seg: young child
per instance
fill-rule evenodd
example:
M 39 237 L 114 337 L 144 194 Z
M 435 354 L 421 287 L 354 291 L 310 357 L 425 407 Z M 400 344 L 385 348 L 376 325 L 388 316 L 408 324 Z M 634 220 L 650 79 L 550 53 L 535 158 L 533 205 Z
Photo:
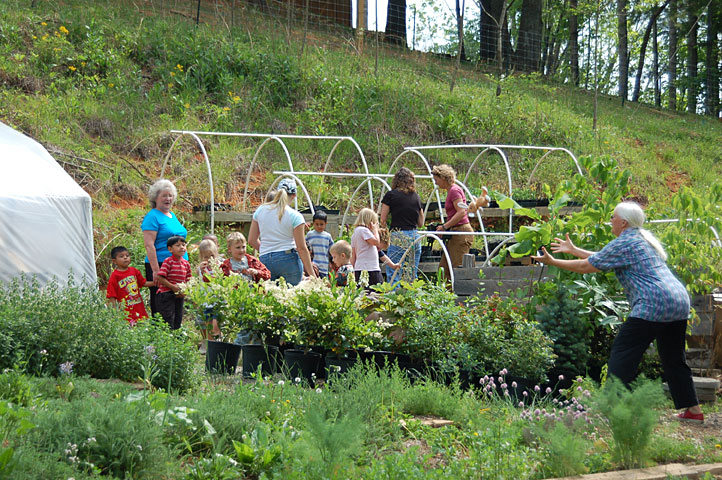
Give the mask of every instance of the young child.
M 246 253 L 246 238 L 241 232 L 232 232 L 227 237 L 227 244 L 230 257 L 221 263 L 221 268 L 225 276 L 229 275 L 233 272 L 244 276 L 248 281 L 255 282 L 259 282 L 265 280 L 269 280 L 271 276 L 270 272 L 262 262 L 258 258 Z
M 316 211 L 313 217 L 312 230 L 310 230 L 306 236 L 306 241 L 310 248 L 312 255 L 312 262 L 318 266 L 319 273 L 319 277 L 326 277 L 329 271 L 328 256 L 329 251 L 334 242 L 332 236 L 326 231 L 327 219 L 327 214 L 323 211 Z
M 184 238 L 180 236 L 171 236 L 166 243 L 172 255 L 163 262 L 158 272 L 158 286 L 157 299 L 158 311 L 172 329 L 179 329 L 182 323 L 183 315 L 184 298 L 180 291 L 178 284 L 189 281 L 191 277 L 191 264 L 183 258 L 186 251 L 186 243 Z
M 330 247 L 330 254 L 332 257 L 332 262 L 338 267 L 332 275 L 332 282 L 334 278 L 337 286 L 348 286 L 348 277 L 353 273 L 354 269 L 351 263 L 352 248 L 350 244 L 344 240 L 339 240 Z
M 123 304 L 128 315 L 127 319 L 131 326 L 137 324 L 137 321 L 148 317 L 148 316 L 139 288 L 154 286 L 154 283 L 146 281 L 140 271 L 130 265 L 131 260 L 130 253 L 126 247 L 122 246 L 116 246 L 110 251 L 111 261 L 116 266 L 109 279 L 106 296 L 112 303 Z
M 218 261 L 218 250 L 217 245 L 212 238 L 204 238 L 198 246 L 199 262 L 197 273 L 204 281 L 208 281 L 213 274 L 213 263 Z M 216 313 L 214 309 L 215 305 L 209 304 L 201 305 L 204 309 L 203 314 L 196 318 L 196 323 L 200 330 L 203 340 L 200 349 L 200 353 L 206 353 L 207 345 L 207 340 L 211 340 L 221 333 L 218 326 Z
M 357 283 L 363 271 L 368 272 L 369 280 L 369 286 L 375 285 L 383 282 L 379 264 L 378 251 L 380 244 L 378 233 L 378 216 L 374 211 L 368 208 L 363 208 L 358 214 L 351 240 L 352 251 L 351 262 L 354 267 L 354 272 Z

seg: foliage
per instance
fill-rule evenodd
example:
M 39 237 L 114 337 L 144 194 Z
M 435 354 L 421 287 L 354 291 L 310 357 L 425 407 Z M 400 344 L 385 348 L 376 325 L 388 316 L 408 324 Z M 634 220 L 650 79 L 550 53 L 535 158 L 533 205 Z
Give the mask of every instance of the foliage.
M 650 441 L 652 432 L 657 423 L 658 414 L 653 408 L 661 404 L 663 400 L 663 395 L 658 382 L 647 381 L 643 378 L 633 384 L 631 391 L 617 379 L 612 377 L 607 380 L 604 388 L 599 390 L 595 398 L 595 409 L 604 416 L 613 438 L 613 450 L 616 459 L 623 468 L 633 468 L 643 465 L 647 454 L 646 449 Z
M 42 450 L 51 452 L 80 471 L 122 477 L 130 475 L 136 478 L 156 478 L 162 466 L 170 457 L 170 452 L 162 443 L 162 430 L 152 419 L 150 409 L 136 402 L 130 403 L 123 400 L 101 401 L 91 398 L 74 401 L 73 408 L 64 408 L 64 402 L 52 406 L 35 417 L 37 428 L 33 433 L 32 441 Z
M 541 438 L 546 455 L 543 465 L 545 476 L 554 477 L 569 477 L 583 474 L 589 472 L 585 463 L 589 443 L 585 438 L 562 422 L 555 422 L 549 431 L 541 430 Z
M 555 368 L 573 376 L 585 374 L 589 352 L 590 325 L 587 319 L 580 314 L 582 307 L 581 303 L 573 298 L 564 284 L 557 284 L 554 292 L 546 298 L 546 302 L 539 312 L 535 314 L 534 319 L 539 323 L 541 328 L 553 341 L 554 352 L 557 357 L 555 361 Z
M 94 286 L 75 284 L 71 276 L 67 285 L 62 287 L 53 282 L 42 288 L 30 279 L 17 279 L 8 285 L 0 286 L 0 330 L 3 341 L 0 350 L 0 368 L 10 368 L 22 359 L 19 364 L 26 372 L 58 375 L 58 366 L 71 362 L 74 375 L 89 375 L 99 378 L 118 378 L 133 381 L 142 376 L 141 364 L 148 348 L 152 348 L 158 374 L 155 379 L 156 387 L 186 389 L 194 383 L 192 346 L 182 333 L 172 333 L 165 323 L 151 320 L 139 323 L 136 327 L 129 327 L 122 309 L 107 306 L 104 299 Z

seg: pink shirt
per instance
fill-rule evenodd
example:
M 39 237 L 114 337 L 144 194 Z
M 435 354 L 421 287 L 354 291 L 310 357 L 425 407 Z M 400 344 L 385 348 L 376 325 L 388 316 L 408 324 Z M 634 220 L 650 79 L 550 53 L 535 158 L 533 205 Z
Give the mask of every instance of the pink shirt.
M 466 203 L 465 195 L 460 186 L 454 184 L 448 191 L 445 202 L 445 209 L 447 216 L 447 220 L 457 213 L 457 209 L 456 205 L 460 202 Z M 470 223 L 468 216 L 465 214 L 454 226 L 454 227 Z
M 351 239 L 351 245 L 356 256 L 354 266 L 354 271 L 380 271 L 378 255 L 378 251 L 376 247 L 370 244 L 365 240 L 375 238 L 371 230 L 363 226 L 357 226 L 354 230 Z

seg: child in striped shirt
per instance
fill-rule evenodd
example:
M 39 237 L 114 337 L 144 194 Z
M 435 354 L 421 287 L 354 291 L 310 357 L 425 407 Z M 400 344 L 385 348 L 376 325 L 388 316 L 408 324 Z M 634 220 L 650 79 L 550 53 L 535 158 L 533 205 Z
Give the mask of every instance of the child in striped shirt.
M 158 280 L 157 303 L 159 313 L 172 329 L 180 329 L 183 317 L 184 298 L 180 291 L 179 284 L 189 281 L 191 277 L 191 264 L 183 258 L 186 252 L 186 243 L 184 238 L 180 236 L 171 236 L 166 243 L 172 255 L 163 262 L 158 272 Z

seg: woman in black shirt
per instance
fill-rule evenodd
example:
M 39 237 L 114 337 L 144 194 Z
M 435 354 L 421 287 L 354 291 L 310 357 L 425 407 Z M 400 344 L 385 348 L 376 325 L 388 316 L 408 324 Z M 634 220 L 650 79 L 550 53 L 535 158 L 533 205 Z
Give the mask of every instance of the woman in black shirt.
M 395 279 L 395 283 L 402 279 L 408 281 L 412 281 L 416 278 L 421 252 L 421 247 L 417 240 L 417 228 L 422 227 L 424 222 L 424 216 L 419 195 L 416 192 L 414 172 L 403 166 L 394 176 L 392 182 L 392 190 L 386 193 L 382 200 L 380 223 L 383 226 L 387 225 L 388 216 L 391 215 L 390 230 L 390 244 L 386 254 L 393 263 L 398 263 L 406 250 L 411 249 L 406 256 L 400 270 Z M 386 269 L 387 281 L 391 280 L 394 270 L 387 266 Z

